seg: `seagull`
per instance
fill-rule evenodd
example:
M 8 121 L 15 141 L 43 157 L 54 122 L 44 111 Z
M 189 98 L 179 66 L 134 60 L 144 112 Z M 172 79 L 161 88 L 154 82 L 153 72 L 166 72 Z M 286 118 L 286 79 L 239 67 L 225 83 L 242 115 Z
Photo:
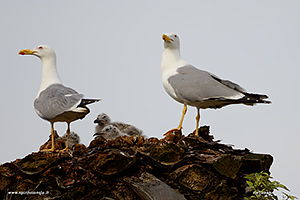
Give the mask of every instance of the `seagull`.
M 142 135 L 142 131 L 135 127 L 135 126 L 121 122 L 111 122 L 111 120 L 109 116 L 105 113 L 100 113 L 94 121 L 94 123 L 97 123 L 97 125 L 95 128 L 95 133 L 100 133 L 104 127 L 108 125 L 112 125 L 116 127 L 122 132 L 129 135 Z
M 257 103 L 268 104 L 272 102 L 264 100 L 268 98 L 268 95 L 255 94 L 249 93 L 239 85 L 228 80 L 224 80 L 213 74 L 203 70 L 198 69 L 181 58 L 180 51 L 180 41 L 178 35 L 171 33 L 169 34 L 163 34 L 162 38 L 164 42 L 164 48 L 161 59 L 161 72 L 163 85 L 166 92 L 175 100 L 184 105 L 180 122 L 177 128 L 169 130 L 165 135 L 173 131 L 181 131 L 183 122 L 187 109 L 187 105 L 192 106 L 197 108 L 196 125 L 196 130 L 195 134 L 198 135 L 198 129 L 200 117 L 200 108 L 203 109 L 211 108 L 216 109 L 232 104 L 242 104 L 252 106 Z
M 94 134 L 93 136 L 96 136 L 95 140 L 96 139 L 98 138 L 96 137 L 102 136 L 106 139 L 111 140 L 113 140 L 120 136 L 125 136 L 123 135 L 129 136 L 128 134 L 124 133 L 117 128 L 117 127 L 111 124 L 106 126 L 99 132 Z
M 19 52 L 20 55 L 32 55 L 36 56 L 41 59 L 42 63 L 42 78 L 40 88 L 38 92 L 37 96 L 34 101 L 34 107 L 37 114 L 39 116 L 43 119 L 49 121 L 51 125 L 52 145 L 52 149 L 44 149 L 43 151 L 48 151 L 55 152 L 54 137 L 54 122 L 67 122 L 67 143 L 66 148 L 61 151 L 65 151 L 69 149 L 69 145 L 70 123 L 74 121 L 79 119 L 83 119 L 90 111 L 85 105 L 100 101 L 100 99 L 83 99 L 84 94 L 80 94 L 73 89 L 65 86 L 62 84 L 57 70 L 56 63 L 56 55 L 53 49 L 46 45 L 41 45 L 32 49 L 24 49 Z

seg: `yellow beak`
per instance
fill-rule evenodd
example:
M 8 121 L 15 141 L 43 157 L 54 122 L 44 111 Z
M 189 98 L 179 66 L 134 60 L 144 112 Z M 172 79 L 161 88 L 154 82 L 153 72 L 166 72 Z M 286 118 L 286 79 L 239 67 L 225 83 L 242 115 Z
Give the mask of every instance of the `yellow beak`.
M 33 55 L 34 52 L 36 52 L 29 49 L 23 49 L 25 50 L 21 50 L 19 53 L 19 54 L 24 55 L 26 54 Z
M 163 33 L 162 38 L 163 40 L 169 42 L 174 40 L 172 39 L 166 35 L 164 34 Z

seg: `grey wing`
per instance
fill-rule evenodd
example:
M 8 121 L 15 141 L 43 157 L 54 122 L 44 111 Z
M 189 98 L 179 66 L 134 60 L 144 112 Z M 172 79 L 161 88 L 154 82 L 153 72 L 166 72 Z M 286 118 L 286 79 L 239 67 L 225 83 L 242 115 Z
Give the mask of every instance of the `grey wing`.
M 75 106 L 79 105 L 83 96 L 82 94 L 78 94 L 76 91 L 71 88 L 66 87 L 61 84 L 53 84 L 41 92 L 39 96 L 34 102 L 34 106 L 38 115 L 45 119 L 49 120 L 54 118 L 58 115 L 66 111 Z
M 207 72 L 208 73 L 212 76 L 211 77 L 223 84 L 230 88 L 243 93 L 246 93 L 246 90 L 239 85 L 233 82 L 228 80 L 224 80 L 215 75 L 211 73 Z
M 206 100 L 215 98 L 226 99 L 238 99 L 244 96 L 241 92 L 245 90 L 238 85 L 229 81 L 225 81 L 220 79 L 216 76 L 214 76 L 206 71 L 200 70 L 190 65 L 189 65 L 178 68 L 178 74 L 171 76 L 168 80 L 172 87 L 173 87 L 176 94 L 178 98 L 184 102 L 200 102 Z

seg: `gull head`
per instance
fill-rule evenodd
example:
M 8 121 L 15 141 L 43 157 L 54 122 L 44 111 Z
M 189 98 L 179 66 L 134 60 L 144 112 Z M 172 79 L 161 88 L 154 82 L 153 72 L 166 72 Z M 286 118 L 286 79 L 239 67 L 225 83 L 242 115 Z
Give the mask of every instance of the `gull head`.
M 180 45 L 180 41 L 178 35 L 173 33 L 166 33 L 162 35 L 162 39 L 164 40 L 164 47 L 167 48 L 179 49 Z
M 120 130 L 116 127 L 112 125 L 108 125 L 104 127 L 99 135 L 103 136 L 106 139 L 113 139 L 117 138 L 117 137 L 122 135 Z
M 54 50 L 49 46 L 47 45 L 40 45 L 32 49 L 24 49 L 19 52 L 20 55 L 34 55 L 40 58 L 40 59 L 47 58 L 54 58 L 56 57 L 55 54 Z
M 94 123 L 98 123 L 100 125 L 105 125 L 110 123 L 111 121 L 110 117 L 106 114 L 105 113 L 101 113 L 101 115 L 100 113 L 94 121 Z

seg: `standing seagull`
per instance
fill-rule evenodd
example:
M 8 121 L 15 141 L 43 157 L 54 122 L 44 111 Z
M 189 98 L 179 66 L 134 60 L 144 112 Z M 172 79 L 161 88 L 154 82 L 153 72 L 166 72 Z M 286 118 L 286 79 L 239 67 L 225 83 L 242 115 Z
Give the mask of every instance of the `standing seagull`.
M 196 135 L 198 135 L 198 129 L 200 117 L 200 109 L 212 108 L 216 109 L 231 104 L 243 104 L 251 106 L 257 103 L 272 103 L 269 101 L 264 101 L 269 96 L 265 95 L 247 93 L 241 86 L 228 80 L 224 80 L 211 73 L 198 69 L 182 59 L 180 53 L 180 43 L 178 35 L 174 34 L 163 34 L 162 38 L 164 41 L 164 49 L 161 60 L 161 69 L 163 86 L 168 94 L 174 99 L 184 105 L 180 122 L 178 127 L 167 132 L 166 134 L 170 132 L 182 129 L 183 120 L 187 110 L 187 105 L 193 106 L 197 108 L 196 125 Z
M 44 151 L 55 151 L 54 138 L 54 122 L 67 122 L 67 144 L 65 150 L 69 149 L 69 145 L 70 123 L 78 119 L 82 119 L 91 111 L 85 106 L 98 101 L 101 99 L 83 99 L 84 94 L 80 94 L 73 89 L 66 87 L 62 84 L 57 71 L 56 64 L 56 56 L 54 50 L 50 47 L 46 45 L 41 45 L 31 50 L 27 49 L 22 50 L 18 53 L 22 55 L 28 54 L 29 55 L 34 55 L 40 58 L 42 62 L 42 77 L 40 89 L 34 102 L 34 107 L 36 112 L 41 118 L 50 122 L 51 124 L 52 148 L 43 150 Z

